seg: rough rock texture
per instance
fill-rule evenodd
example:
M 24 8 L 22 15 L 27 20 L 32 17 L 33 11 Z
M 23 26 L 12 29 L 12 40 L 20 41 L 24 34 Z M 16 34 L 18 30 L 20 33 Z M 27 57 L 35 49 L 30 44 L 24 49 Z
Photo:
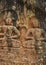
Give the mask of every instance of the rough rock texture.
M 41 21 L 37 19 L 36 14 L 33 14 L 35 13 L 31 11 L 27 11 L 28 7 L 27 5 L 27 10 L 25 7 L 24 9 L 24 13 L 19 14 L 18 10 L 17 12 L 18 16 L 17 22 L 15 19 L 14 21 L 14 17 L 11 15 L 14 15 L 13 11 L 12 13 L 11 10 L 7 10 L 2 12 L 0 18 L 0 65 L 46 65 L 46 28 L 45 30 L 42 28 L 40 23 L 44 24 L 42 22 L 39 22 Z M 26 4 L 30 6 L 29 3 L 30 1 L 33 2 L 33 0 L 31 0 L 27 3 L 26 1 Z M 13 5 L 12 3 L 11 7 Z M 1 4 L 0 7 L 2 7 Z M 44 22 L 45 26 L 46 24 Z M 2 4 L 3 5 L 6 3 Z M 33 5 L 32 2 L 31 4 Z M 7 6 L 6 9 L 8 6 L 7 4 Z M 15 17 L 16 20 L 16 15 Z M 9 1 L 10 3 L 10 0 Z M 34 1 L 35 3 L 35 0 Z
M 43 64 L 45 59 L 42 58 L 46 55 L 42 55 L 45 54 L 42 52 L 46 52 L 45 49 L 46 47 L 45 46 L 46 40 L 44 32 L 44 30 L 40 28 L 36 28 L 40 25 L 36 22 L 38 22 L 35 18 L 33 23 L 33 21 L 31 17 L 31 21 L 29 23 L 31 24 L 32 21 L 32 27 L 29 27 L 29 24 L 26 28 L 26 24 L 25 27 L 23 23 L 23 26 L 21 23 L 17 24 L 21 27 L 20 28 L 19 30 L 15 27 L 11 25 L 7 25 L 0 26 L 0 65 L 38 65 Z M 9 20 L 8 19 L 8 24 L 9 24 Z M 37 23 L 34 23 L 35 22 Z

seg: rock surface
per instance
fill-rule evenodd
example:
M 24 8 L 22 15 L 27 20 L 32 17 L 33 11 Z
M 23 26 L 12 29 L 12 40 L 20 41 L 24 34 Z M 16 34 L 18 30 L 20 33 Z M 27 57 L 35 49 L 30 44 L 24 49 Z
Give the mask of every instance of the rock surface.
M 1 14 L 0 19 L 0 65 L 46 65 L 46 31 L 42 28 L 41 27 L 40 23 L 36 16 L 35 16 L 34 12 L 30 11 L 27 11 L 25 7 L 24 14 L 22 12 L 20 16 L 18 11 L 17 15 L 18 13 L 18 18 L 16 22 L 14 19 L 14 17 L 12 17 L 12 14 L 15 15 L 12 13 L 9 12 L 11 11 L 6 11 L 2 13 L 4 14 Z M 28 2 L 28 4 L 26 1 L 26 4 L 30 5 L 29 4 L 30 1 L 31 1 L 32 6 L 34 4 L 32 2 L 34 1 L 35 4 L 35 0 L 31 0 Z M 1 5 L 0 7 L 2 7 Z

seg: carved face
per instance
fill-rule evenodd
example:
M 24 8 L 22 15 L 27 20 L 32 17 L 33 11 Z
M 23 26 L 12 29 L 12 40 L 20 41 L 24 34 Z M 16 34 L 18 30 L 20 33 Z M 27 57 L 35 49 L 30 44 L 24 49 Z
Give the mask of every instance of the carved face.
M 12 23 L 11 13 L 9 11 L 7 14 L 6 23 L 7 25 L 11 25 Z
M 6 24 L 9 25 L 13 24 L 12 23 L 12 19 L 11 18 L 7 18 L 6 20 Z

